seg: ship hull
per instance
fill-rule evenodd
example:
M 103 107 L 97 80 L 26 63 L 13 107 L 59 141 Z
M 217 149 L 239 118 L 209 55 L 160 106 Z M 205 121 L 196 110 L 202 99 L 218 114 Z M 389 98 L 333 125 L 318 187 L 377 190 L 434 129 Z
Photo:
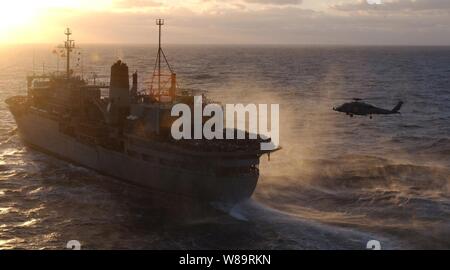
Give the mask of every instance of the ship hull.
M 172 196 L 185 197 L 196 201 L 222 204 L 228 208 L 251 197 L 257 185 L 259 173 L 254 173 L 236 176 L 223 176 L 211 174 L 203 171 L 187 171 L 176 168 L 162 166 L 133 158 L 124 153 L 107 149 L 100 146 L 82 143 L 75 138 L 60 132 L 58 121 L 33 113 L 23 113 L 17 114 L 12 111 L 18 126 L 19 133 L 23 141 L 31 147 L 59 158 L 96 171 L 104 175 L 109 176 L 151 189 L 152 191 L 166 193 Z M 259 164 L 259 158 L 253 162 Z M 168 155 L 167 151 L 161 154 Z

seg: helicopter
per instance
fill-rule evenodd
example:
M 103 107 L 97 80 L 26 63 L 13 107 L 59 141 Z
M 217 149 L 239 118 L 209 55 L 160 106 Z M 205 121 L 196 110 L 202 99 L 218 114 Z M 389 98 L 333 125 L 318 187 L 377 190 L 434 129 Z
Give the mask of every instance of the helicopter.
M 398 104 L 391 110 L 383 109 L 367 103 L 363 102 L 363 99 L 358 98 L 354 98 L 352 102 L 346 103 L 338 107 L 333 108 L 333 110 L 338 112 L 345 113 L 351 117 L 355 116 L 353 115 L 365 116 L 369 115 L 371 120 L 373 115 L 381 115 L 400 114 L 400 110 L 404 103 L 405 102 L 399 101 Z

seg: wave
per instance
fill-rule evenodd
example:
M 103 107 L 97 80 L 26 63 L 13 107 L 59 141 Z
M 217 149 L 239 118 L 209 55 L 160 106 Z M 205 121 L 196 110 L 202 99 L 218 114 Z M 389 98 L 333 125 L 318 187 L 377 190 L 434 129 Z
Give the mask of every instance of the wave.
M 257 224 L 259 229 L 270 231 L 276 235 L 271 240 L 271 249 L 281 248 L 286 249 L 365 249 L 368 241 L 374 239 L 381 240 L 384 244 L 386 249 L 398 248 L 399 244 L 387 239 L 381 235 L 372 233 L 363 232 L 357 229 L 343 228 L 316 222 L 300 214 L 286 212 L 271 208 L 255 200 L 250 200 L 236 206 L 231 210 L 230 215 L 234 218 Z
M 441 137 L 439 138 L 427 136 L 395 136 L 389 140 L 389 143 L 402 146 L 403 149 L 412 154 L 428 154 L 426 155 L 434 154 L 438 156 L 442 156 L 447 157 L 450 155 L 450 138 L 446 137 Z

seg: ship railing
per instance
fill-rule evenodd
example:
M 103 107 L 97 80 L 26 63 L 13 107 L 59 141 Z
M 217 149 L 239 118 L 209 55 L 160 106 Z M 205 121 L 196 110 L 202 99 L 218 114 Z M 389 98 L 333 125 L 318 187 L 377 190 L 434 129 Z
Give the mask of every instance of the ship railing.
M 206 90 L 191 88 L 177 88 L 178 93 L 182 96 L 191 96 L 200 95 L 204 95 L 208 92 Z
M 34 73 L 36 72 L 31 73 L 27 73 L 27 77 L 29 78 L 38 79 L 49 79 L 54 78 L 65 77 L 65 73 L 60 72 L 56 71 L 52 72 Z
M 178 88 L 178 92 L 180 95 L 181 96 L 202 96 L 203 98 L 203 103 L 206 104 L 215 104 L 222 105 L 222 103 L 214 100 L 208 97 L 207 95 L 208 91 L 202 89 L 186 88 Z

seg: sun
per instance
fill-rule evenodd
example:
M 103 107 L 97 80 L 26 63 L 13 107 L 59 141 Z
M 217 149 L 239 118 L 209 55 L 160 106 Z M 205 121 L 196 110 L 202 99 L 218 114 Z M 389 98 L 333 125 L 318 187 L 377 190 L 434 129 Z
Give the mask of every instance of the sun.
M 16 0 L 14 1 L 3 1 L 0 4 L 0 42 L 7 42 L 14 38 L 19 30 L 21 32 L 21 28 L 25 27 L 31 24 L 38 14 L 39 10 L 36 2 L 40 1 L 26 1 Z
M 1 20 L 0 29 L 5 30 L 24 24 L 30 21 L 34 15 L 32 8 L 28 7 L 22 7 L 21 2 L 11 1 L 7 1 L 9 2 L 4 2 L 0 4 L 1 8 Z
M 56 27 L 65 28 L 68 21 L 70 21 L 69 17 L 73 17 L 85 12 L 102 11 L 109 10 L 113 7 L 116 0 L 23 0 L 5 0 L 0 2 L 0 43 L 19 43 L 46 42 L 51 35 Z

